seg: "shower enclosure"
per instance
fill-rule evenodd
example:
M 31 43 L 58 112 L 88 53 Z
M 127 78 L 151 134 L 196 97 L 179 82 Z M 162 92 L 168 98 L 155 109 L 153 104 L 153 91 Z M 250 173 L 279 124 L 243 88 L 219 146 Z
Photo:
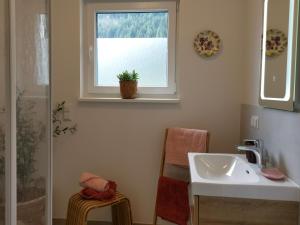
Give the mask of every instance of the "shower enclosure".
M 51 219 L 51 148 L 52 136 L 51 127 L 52 122 L 51 115 L 51 98 L 49 64 L 49 9 L 47 0 L 0 0 L 0 7 L 0 225 L 51 225 Z

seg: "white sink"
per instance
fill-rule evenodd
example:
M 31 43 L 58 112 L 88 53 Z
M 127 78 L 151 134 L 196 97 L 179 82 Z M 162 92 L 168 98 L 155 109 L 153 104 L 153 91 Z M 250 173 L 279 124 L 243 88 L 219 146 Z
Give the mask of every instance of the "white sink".
M 195 195 L 214 196 L 225 197 L 259 199 L 273 200 L 292 201 L 299 201 L 300 197 L 299 186 L 294 182 L 288 178 L 283 181 L 272 181 L 262 176 L 259 168 L 254 164 L 248 163 L 244 155 L 236 154 L 221 154 L 199 153 L 188 153 L 191 181 L 191 194 Z
M 205 179 L 208 179 L 212 181 L 224 183 L 249 183 L 258 182 L 259 178 L 253 169 L 247 163 L 236 156 L 221 154 L 201 154 L 194 157 L 195 164 L 198 175 L 199 176 Z

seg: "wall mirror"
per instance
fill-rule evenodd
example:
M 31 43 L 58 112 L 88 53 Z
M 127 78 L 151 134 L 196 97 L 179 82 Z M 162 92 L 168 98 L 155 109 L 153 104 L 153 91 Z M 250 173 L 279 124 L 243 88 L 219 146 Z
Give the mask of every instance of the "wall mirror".
M 279 109 L 293 111 L 297 97 L 295 93 L 296 88 L 297 60 L 297 43 L 299 42 L 298 31 L 299 26 L 298 21 L 299 4 L 298 0 L 264 0 L 263 36 L 262 41 L 262 52 L 260 94 L 259 102 L 262 106 Z

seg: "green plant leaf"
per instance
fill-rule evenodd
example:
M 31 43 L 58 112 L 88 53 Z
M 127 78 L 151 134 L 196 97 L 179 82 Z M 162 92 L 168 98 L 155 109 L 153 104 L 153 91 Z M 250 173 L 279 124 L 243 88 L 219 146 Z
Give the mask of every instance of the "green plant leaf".
M 134 69 L 131 73 L 126 70 L 127 71 L 124 71 L 121 73 L 117 75 L 117 77 L 119 80 L 120 81 L 137 81 L 139 79 L 139 75 Z

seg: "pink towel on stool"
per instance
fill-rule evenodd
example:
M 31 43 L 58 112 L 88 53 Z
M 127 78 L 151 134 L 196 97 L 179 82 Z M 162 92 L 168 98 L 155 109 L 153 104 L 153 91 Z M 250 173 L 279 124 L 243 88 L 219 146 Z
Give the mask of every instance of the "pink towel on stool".
M 89 188 L 99 192 L 105 191 L 109 188 L 108 181 L 98 176 L 91 173 L 85 172 L 86 173 L 82 173 L 80 178 L 80 182 L 79 182 L 81 187 L 85 188 Z
M 207 152 L 207 144 L 208 132 L 205 130 L 188 129 L 182 128 L 169 128 L 167 138 L 166 145 L 166 149 L 165 162 L 171 164 L 183 166 L 188 166 L 188 161 L 187 152 Z
M 117 186 L 115 182 L 111 181 L 108 181 L 107 187 L 109 188 L 105 191 L 101 191 L 101 192 L 93 190 L 94 189 L 89 188 L 85 188 L 82 190 L 81 190 L 80 194 L 82 198 L 87 199 L 104 200 L 108 200 L 114 197 L 115 195 Z

